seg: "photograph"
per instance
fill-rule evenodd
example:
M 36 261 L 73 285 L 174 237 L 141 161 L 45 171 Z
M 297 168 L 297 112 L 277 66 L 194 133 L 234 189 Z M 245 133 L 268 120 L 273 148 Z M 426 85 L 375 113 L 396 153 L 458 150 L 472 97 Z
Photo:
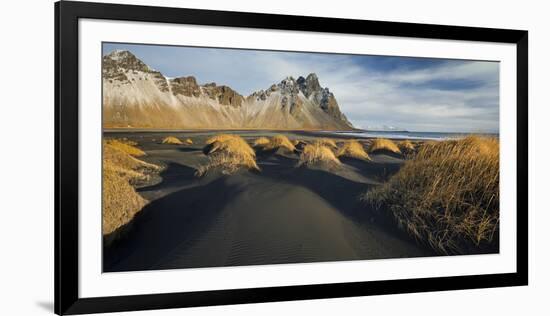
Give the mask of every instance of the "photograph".
M 396 260 L 440 256 L 491 255 L 499 254 L 500 187 L 499 146 L 500 61 L 401 56 L 367 55 L 311 51 L 293 51 L 113 42 L 101 43 L 102 105 L 102 153 L 102 202 L 102 272 L 114 272 L 390 259 Z

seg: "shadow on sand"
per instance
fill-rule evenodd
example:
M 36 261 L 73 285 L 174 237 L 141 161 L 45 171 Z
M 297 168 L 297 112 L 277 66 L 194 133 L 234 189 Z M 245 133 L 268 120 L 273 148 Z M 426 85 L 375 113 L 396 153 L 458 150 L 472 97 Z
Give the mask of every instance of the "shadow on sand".
M 366 213 L 364 207 L 359 199 L 360 195 L 369 189 L 371 185 L 364 183 L 351 180 L 343 177 L 330 170 L 314 169 L 304 166 L 300 167 L 296 167 L 298 160 L 286 156 L 274 155 L 268 159 L 278 163 L 262 165 L 262 172 L 258 174 L 263 177 L 279 180 L 306 188 L 316 193 L 319 197 L 330 204 L 344 215 L 356 220 L 358 219 L 365 218 Z
M 387 180 L 399 170 L 401 166 L 401 162 L 373 161 L 365 161 L 357 159 L 345 157 L 341 157 L 340 160 L 344 164 L 353 168 L 353 170 L 364 177 L 375 180 L 379 182 L 383 182 Z
M 196 186 L 169 194 L 150 203 L 128 224 L 133 226 L 127 237 L 104 251 L 104 271 L 147 270 L 174 248 L 186 244 L 191 244 L 205 232 L 223 206 L 231 200 L 234 196 L 238 195 L 241 188 L 237 187 L 228 187 L 222 177 L 204 185 Z M 125 260 L 128 256 L 132 256 L 132 260 Z
M 153 191 L 163 190 L 172 187 L 185 185 L 190 184 L 196 180 L 194 174 L 196 169 L 179 163 L 169 162 L 159 175 L 162 180 L 158 183 L 150 186 L 146 186 L 138 189 L 136 191 L 141 193 Z
M 176 149 L 178 150 L 178 151 L 187 153 L 192 152 L 201 152 L 202 150 L 202 148 L 185 147 L 180 147 Z

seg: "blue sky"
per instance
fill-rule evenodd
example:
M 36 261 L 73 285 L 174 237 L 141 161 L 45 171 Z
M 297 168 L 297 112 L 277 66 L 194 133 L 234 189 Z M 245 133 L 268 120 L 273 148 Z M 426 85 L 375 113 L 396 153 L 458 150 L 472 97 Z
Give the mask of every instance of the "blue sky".
M 342 110 L 355 126 L 361 128 L 375 128 L 390 126 L 413 131 L 468 132 L 498 132 L 499 110 L 499 64 L 495 62 L 383 56 L 283 52 L 250 50 L 123 44 L 107 43 L 103 45 L 103 55 L 117 49 L 129 50 L 148 65 L 168 77 L 195 76 L 199 83 L 215 82 L 229 86 L 245 96 L 279 82 L 287 76 L 306 76 L 310 73 L 317 73 L 321 86 L 327 87 L 333 92 Z

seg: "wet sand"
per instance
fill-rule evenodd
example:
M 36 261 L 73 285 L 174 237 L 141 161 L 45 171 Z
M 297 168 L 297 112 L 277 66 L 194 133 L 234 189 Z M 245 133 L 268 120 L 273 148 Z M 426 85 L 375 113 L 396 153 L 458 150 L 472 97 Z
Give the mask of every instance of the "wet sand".
M 210 174 L 203 178 L 193 176 L 197 167 L 208 160 L 202 152 L 203 141 L 216 132 L 201 131 L 180 133 L 106 133 L 105 137 L 125 137 L 136 142 L 148 154 L 143 160 L 165 166 L 155 184 L 137 190 L 149 203 L 133 220 L 126 236 L 112 246 L 104 249 L 104 272 L 269 264 L 413 257 L 436 255 L 433 251 L 418 244 L 376 215 L 366 204 L 359 201 L 359 195 L 373 186 L 381 183 L 398 170 L 403 162 L 399 157 L 382 154 L 372 155 L 373 162 L 365 162 L 352 159 L 342 159 L 342 167 L 334 170 L 296 166 L 299 155 L 275 153 L 257 155 L 261 172 L 240 171 L 234 175 Z M 192 138 L 192 146 L 159 144 L 166 135 L 176 136 L 181 139 Z M 269 136 L 276 133 L 265 131 L 235 132 L 250 141 L 259 136 Z M 310 139 L 320 136 L 314 132 L 284 132 L 289 138 Z

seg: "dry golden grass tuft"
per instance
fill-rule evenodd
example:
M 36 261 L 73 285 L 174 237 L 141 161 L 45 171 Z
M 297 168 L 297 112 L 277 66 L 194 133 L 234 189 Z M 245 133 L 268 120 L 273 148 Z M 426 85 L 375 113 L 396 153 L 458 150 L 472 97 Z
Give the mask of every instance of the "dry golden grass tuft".
M 402 152 L 410 152 L 415 150 L 415 147 L 413 143 L 409 140 L 405 140 L 398 142 L 398 146 Z
M 165 137 L 162 141 L 162 144 L 168 144 L 181 145 L 184 143 L 176 137 L 172 136 L 167 136 L 169 137 Z
M 262 137 L 258 138 L 254 143 L 254 146 L 261 149 L 265 151 L 274 150 L 281 148 L 293 153 L 296 149 L 294 145 L 286 136 L 282 135 L 275 135 L 269 139 Z
M 457 254 L 468 253 L 469 249 L 495 248 L 498 242 L 499 204 L 499 143 L 497 139 L 472 136 L 461 140 L 453 140 L 427 143 L 422 146 L 412 160 L 407 161 L 401 169 L 385 184 L 366 193 L 362 198 L 378 209 L 387 210 L 395 219 L 401 229 L 440 252 L 446 254 Z
M 220 134 L 212 137 L 207 140 L 203 152 L 209 156 L 209 162 L 205 165 L 200 166 L 195 174 L 198 176 L 203 176 L 209 171 L 213 169 L 221 169 L 222 173 L 227 174 L 231 174 L 242 168 L 250 170 L 260 170 L 256 163 L 256 159 L 255 152 L 246 141 L 239 136 L 226 134 Z
M 132 146 L 136 146 L 139 144 L 135 141 L 129 140 L 128 138 L 125 137 L 116 139 L 117 140 L 128 145 Z
M 301 151 L 307 144 L 307 142 L 303 140 L 302 140 L 294 139 L 296 140 L 292 140 L 292 144 L 294 145 L 296 149 Z
M 108 139 L 106 140 L 105 141 L 105 145 L 109 146 L 109 147 L 117 149 L 130 155 L 136 157 L 144 156 L 145 152 L 136 147 L 137 143 L 133 141 L 131 141 L 124 139 Z
M 187 145 L 192 145 L 193 143 L 192 139 L 188 138 L 186 139 L 185 139 L 184 143 Z
M 102 231 L 104 237 L 109 235 L 108 244 L 118 237 L 117 230 L 132 220 L 136 213 L 140 211 L 147 202 L 134 189 L 132 185 L 148 180 L 150 174 L 159 171 L 160 167 L 137 159 L 133 156 L 143 156 L 144 154 L 141 150 L 118 140 L 105 140 L 103 143 L 103 169 L 102 222 L 103 220 Z
M 389 151 L 395 153 L 401 153 L 401 151 L 397 145 L 392 141 L 388 139 L 387 139 L 380 138 L 372 140 L 367 152 L 372 153 L 378 151 L 384 151 L 382 150 Z
M 470 147 L 473 154 L 477 153 L 483 156 L 489 156 L 496 157 L 498 163 L 499 146 L 499 142 L 497 138 L 491 137 L 474 136 L 470 136 L 463 139 L 462 141 L 465 147 Z
M 338 157 L 346 157 L 363 160 L 371 160 L 371 159 L 367 153 L 366 153 L 362 144 L 355 140 L 351 140 L 344 142 L 342 146 L 337 150 L 336 155 Z
M 126 178 L 112 168 L 106 168 L 103 173 L 103 193 L 102 198 L 103 202 L 102 217 L 102 229 L 103 237 L 112 234 L 118 229 L 131 221 L 135 215 L 147 204 L 147 201 L 137 194 Z M 111 242 L 117 238 L 112 236 L 109 241 Z
M 121 176 L 125 177 L 131 184 L 135 184 L 149 180 L 148 174 L 160 170 L 160 167 L 140 160 L 131 155 L 127 152 L 120 149 L 104 141 L 103 152 L 103 169 L 115 171 Z
M 270 143 L 270 140 L 266 137 L 260 137 L 256 139 L 253 144 L 253 147 L 258 147 L 262 148 L 263 147 Z
M 208 138 L 205 142 L 205 144 L 209 145 L 215 142 L 222 142 L 234 140 L 236 138 L 240 138 L 239 136 L 230 134 L 218 134 Z
M 255 152 L 250 146 L 244 139 L 237 135 L 225 134 L 218 134 L 207 139 L 205 143 L 210 146 L 205 146 L 205 153 L 208 155 L 213 153 L 217 151 L 232 151 L 237 153 L 241 153 L 255 157 Z
M 300 155 L 298 166 L 304 165 L 323 164 L 329 166 L 339 166 L 341 163 L 332 150 L 328 146 L 323 145 L 319 142 L 316 142 L 312 144 L 307 144 Z
M 332 149 L 337 149 L 338 147 L 336 143 L 333 139 L 325 138 L 316 139 L 314 143 L 320 144 L 319 145 L 328 147 Z

